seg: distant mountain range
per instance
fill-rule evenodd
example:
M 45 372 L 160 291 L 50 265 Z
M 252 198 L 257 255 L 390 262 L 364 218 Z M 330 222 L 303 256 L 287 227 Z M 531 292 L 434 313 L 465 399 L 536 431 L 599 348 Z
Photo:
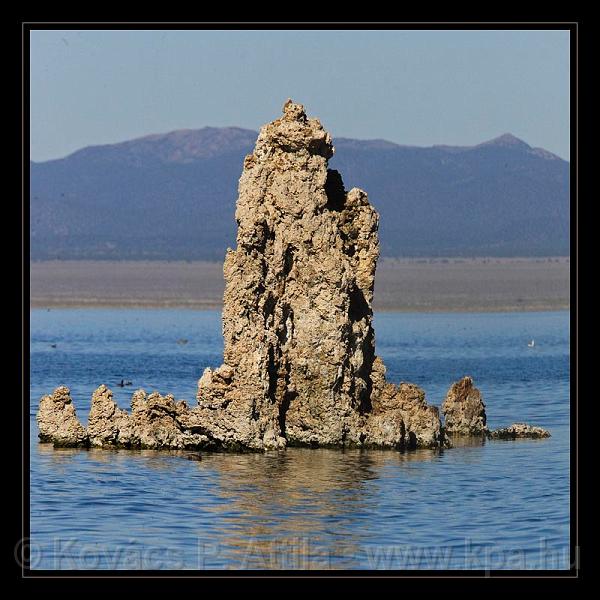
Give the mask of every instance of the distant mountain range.
M 234 247 L 236 230 L 234 215 L 238 181 L 244 156 L 251 152 L 258 133 L 244 128 L 204 128 L 148 136 L 116 144 L 86 147 L 62 159 L 30 163 L 30 259 L 190 259 L 222 260 L 228 246 Z M 570 216 L 569 187 L 569 163 L 543 149 L 534 148 L 508 133 L 495 139 L 472 147 L 441 146 L 425 147 L 402 146 L 383 140 L 334 139 L 336 153 L 329 166 L 341 172 L 346 188 L 362 187 L 379 213 L 382 256 L 545 256 L 569 254 Z

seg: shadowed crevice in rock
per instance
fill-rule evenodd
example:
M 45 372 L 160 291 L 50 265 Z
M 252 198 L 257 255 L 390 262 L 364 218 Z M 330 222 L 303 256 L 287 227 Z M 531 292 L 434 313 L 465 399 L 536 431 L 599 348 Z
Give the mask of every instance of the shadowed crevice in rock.
M 285 389 L 282 400 L 279 406 L 278 419 L 281 434 L 285 439 L 286 435 L 286 415 L 291 403 L 294 399 L 296 395 L 295 391 L 291 390 L 289 383 L 290 368 L 289 364 L 285 363 L 284 388 Z
M 325 185 L 325 190 L 327 197 L 326 209 L 333 211 L 342 211 L 344 208 L 346 197 L 346 193 L 340 173 L 336 170 L 327 169 L 327 177 Z
M 363 291 L 359 288 L 355 287 L 349 292 L 349 317 L 351 321 L 359 321 L 363 319 L 369 318 L 371 309 L 365 298 Z
M 449 445 L 437 408 L 426 403 L 424 390 L 411 383 L 388 383 L 384 363 L 376 354 L 372 306 L 376 265 L 379 255 L 379 216 L 364 191 L 354 188 L 346 192 L 340 173 L 327 167 L 334 150 L 331 138 L 317 119 L 307 117 L 303 105 L 286 101 L 282 117 L 262 127 L 252 154 L 246 157 L 239 183 L 235 217 L 238 227 L 236 248 L 227 250 L 223 269 L 226 282 L 223 313 L 224 358 L 220 368 L 206 368 L 198 383 L 197 406 L 140 390 L 133 395 L 131 414 L 118 408 L 109 389 L 101 385 L 94 393 L 87 430 L 77 420 L 67 387 L 58 388 L 53 395 L 42 398 L 38 418 L 41 439 L 61 445 L 187 449 L 254 450 L 284 449 L 287 445 L 315 447 L 414 448 L 440 448 Z M 463 380 L 444 403 L 449 434 L 486 435 L 484 405 L 471 380 Z
M 363 341 L 352 332 L 349 337 L 351 348 L 362 348 L 363 360 L 362 365 L 355 371 L 355 376 L 365 382 L 365 388 L 359 394 L 359 410 L 361 414 L 366 414 L 370 412 L 372 408 L 371 401 L 371 396 L 373 389 L 371 374 L 375 357 L 375 348 L 374 331 L 371 327 Z M 349 306 L 349 312 L 350 320 L 354 322 L 360 322 L 371 319 L 371 308 L 366 300 L 362 290 L 355 287 L 349 294 L 350 305 Z

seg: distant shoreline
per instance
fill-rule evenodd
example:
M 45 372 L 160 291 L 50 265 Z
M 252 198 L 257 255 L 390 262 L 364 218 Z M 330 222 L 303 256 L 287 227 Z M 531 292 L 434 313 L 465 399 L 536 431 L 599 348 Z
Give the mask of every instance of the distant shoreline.
M 69 303 L 65 302 L 53 303 L 52 299 L 30 302 L 30 309 L 64 310 L 69 309 L 88 310 L 97 309 L 139 309 L 159 309 L 196 310 L 200 311 L 221 310 L 223 305 L 204 304 L 200 303 L 177 304 L 150 302 L 144 304 L 134 301 L 130 303 L 120 302 L 88 302 L 82 301 Z M 558 312 L 571 310 L 569 305 L 542 305 L 536 306 L 528 305 L 526 306 L 499 306 L 492 309 L 487 307 L 469 307 L 459 308 L 439 306 L 434 308 L 424 307 L 387 307 L 379 309 L 374 308 L 374 313 L 426 313 L 430 314 L 465 313 L 509 313 L 520 312 L 524 313 L 537 312 Z
M 568 257 L 534 258 L 489 258 L 435 257 L 437 258 L 381 259 L 377 270 L 374 305 L 375 312 L 521 312 L 570 310 L 570 262 Z M 30 308 L 168 308 L 221 310 L 224 285 L 221 263 L 200 261 L 43 261 L 30 263 Z

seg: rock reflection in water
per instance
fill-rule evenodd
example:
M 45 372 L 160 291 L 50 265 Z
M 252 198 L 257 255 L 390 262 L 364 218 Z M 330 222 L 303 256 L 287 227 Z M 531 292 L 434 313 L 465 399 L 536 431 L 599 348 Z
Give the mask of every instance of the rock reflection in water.
M 109 555 L 129 540 L 136 539 L 143 546 L 167 539 L 166 551 L 173 553 L 180 535 L 186 543 L 175 555 L 185 557 L 171 568 L 296 569 L 360 568 L 365 559 L 365 547 L 371 541 L 372 529 L 369 524 L 374 513 L 386 513 L 396 519 L 409 512 L 411 503 L 410 490 L 418 484 L 418 462 L 438 460 L 443 451 L 425 449 L 402 453 L 392 451 L 307 449 L 293 448 L 278 452 L 238 454 L 224 453 L 202 453 L 200 461 L 188 461 L 188 451 L 81 449 L 54 449 L 51 444 L 38 444 L 37 449 L 52 486 L 44 493 L 61 496 L 79 513 L 94 506 L 94 515 L 85 521 L 85 536 L 76 535 L 76 548 L 85 548 L 84 539 L 111 539 L 105 552 Z M 406 492 L 393 499 L 393 508 L 388 506 L 381 488 L 386 477 L 405 479 Z M 127 518 L 127 527 L 115 530 L 115 523 Z M 141 521 L 132 515 L 147 515 Z
M 387 466 L 435 459 L 441 451 L 425 450 L 403 453 L 384 451 L 342 451 L 315 449 L 289 449 L 284 452 L 236 455 L 205 455 L 197 468 L 215 470 L 219 480 L 219 495 L 226 501 L 209 507 L 224 525 L 222 533 L 206 553 L 217 555 L 233 568 L 260 569 L 301 569 L 356 568 L 356 563 L 364 549 L 364 540 L 360 532 L 369 531 L 364 522 L 384 497 L 378 498 L 376 481 L 382 477 Z
M 50 443 L 42 443 L 37 446 L 38 453 L 55 465 L 65 464 L 75 459 L 85 457 L 88 462 L 109 465 L 115 464 L 115 474 L 119 471 L 120 467 L 129 461 L 143 459 L 144 465 L 151 469 L 165 471 L 172 469 L 172 458 L 177 457 L 186 458 L 190 455 L 195 455 L 199 453 L 186 451 L 168 450 L 136 449 L 101 448 L 56 448 Z

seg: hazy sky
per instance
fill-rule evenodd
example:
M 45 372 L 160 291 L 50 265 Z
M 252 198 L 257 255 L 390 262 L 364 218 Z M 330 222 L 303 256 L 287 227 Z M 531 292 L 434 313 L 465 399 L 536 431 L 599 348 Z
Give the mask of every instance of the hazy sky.
M 152 133 L 207 126 L 236 126 L 254 129 L 279 116 L 283 102 L 289 97 L 305 105 L 310 116 L 318 116 L 334 137 L 382 138 L 401 144 L 426 146 L 436 144 L 473 145 L 509 131 L 533 146 L 540 146 L 569 160 L 570 110 L 569 32 L 565 31 L 204 31 L 54 31 L 31 31 L 31 159 L 37 161 L 61 157 L 83 146 L 117 142 Z

